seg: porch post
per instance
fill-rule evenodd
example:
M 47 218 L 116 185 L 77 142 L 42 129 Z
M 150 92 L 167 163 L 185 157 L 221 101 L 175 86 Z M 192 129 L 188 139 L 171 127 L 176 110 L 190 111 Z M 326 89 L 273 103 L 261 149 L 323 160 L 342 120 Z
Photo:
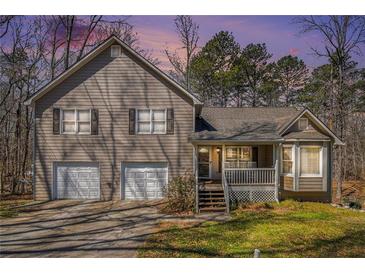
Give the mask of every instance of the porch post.
M 225 156 L 226 158 L 225 151 L 225 144 L 223 144 L 222 147 L 222 183 L 224 178 L 223 176 L 226 176 L 224 175 L 225 173 Z
M 279 201 L 279 196 L 280 178 L 280 156 L 282 144 L 281 143 L 275 145 L 275 182 L 275 198 L 278 203 Z
M 198 172 L 198 168 L 197 151 L 197 145 L 194 144 L 193 147 L 193 174 L 195 177 L 195 193 L 196 191 L 195 197 L 195 201 L 196 205 L 195 209 L 196 213 L 199 213 L 199 189 Z

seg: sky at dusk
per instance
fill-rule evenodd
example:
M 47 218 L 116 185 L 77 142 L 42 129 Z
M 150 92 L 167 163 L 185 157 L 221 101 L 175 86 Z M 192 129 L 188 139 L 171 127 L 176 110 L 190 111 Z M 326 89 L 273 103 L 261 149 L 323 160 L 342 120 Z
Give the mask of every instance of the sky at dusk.
M 250 43 L 266 43 L 269 52 L 273 54 L 272 61 L 275 61 L 286 55 L 297 56 L 305 61 L 306 65 L 311 69 L 323 64 L 327 63 L 326 58 L 320 58 L 314 55 L 311 47 L 318 49 L 323 49 L 323 44 L 320 35 L 315 32 L 300 34 L 300 25 L 293 23 L 294 16 L 215 16 L 207 15 L 205 16 L 192 16 L 193 20 L 199 25 L 199 46 L 201 47 L 217 33 L 220 31 L 227 31 L 232 32 L 237 42 L 243 47 Z M 171 67 L 164 51 L 166 48 L 172 51 L 176 50 L 182 54 L 181 46 L 175 28 L 174 20 L 175 16 L 139 16 L 135 15 L 130 17 L 122 16 L 104 16 L 105 20 L 113 21 L 120 18 L 125 19 L 133 26 L 139 37 L 139 47 L 150 51 L 151 55 L 161 61 L 158 65 L 163 71 L 168 71 Z M 365 67 L 365 55 L 362 56 L 353 56 L 354 60 L 359 63 L 359 67 Z M 3 38 L 0 42 L 6 44 L 11 35 L 10 34 Z M 85 26 L 76 28 L 79 34 L 86 30 Z M 34 18 L 32 16 L 25 16 L 26 20 Z M 365 47 L 361 50 L 365 54 Z M 89 18 L 89 16 L 81 16 L 84 18 Z
M 292 22 L 294 16 L 193 16 L 193 20 L 200 26 L 199 32 L 200 36 L 199 46 L 203 46 L 213 35 L 221 30 L 226 30 L 232 32 L 237 41 L 243 46 L 252 43 L 266 43 L 268 49 L 273 55 L 274 60 L 289 54 L 297 56 L 305 61 L 308 67 L 312 68 L 322 64 L 327 63 L 325 59 L 314 56 L 311 47 L 322 48 L 321 39 L 314 33 L 308 33 L 299 35 L 300 27 Z M 159 66 L 165 70 L 169 68 L 169 63 L 163 51 L 166 47 L 172 50 L 180 48 L 173 20 L 175 16 L 132 16 L 128 21 L 136 27 L 140 40 L 140 45 L 144 48 L 152 50 L 153 56 L 157 57 L 161 62 Z M 365 56 L 357 57 L 353 58 L 358 62 L 360 66 L 365 66 Z M 365 48 L 363 52 L 365 55 Z

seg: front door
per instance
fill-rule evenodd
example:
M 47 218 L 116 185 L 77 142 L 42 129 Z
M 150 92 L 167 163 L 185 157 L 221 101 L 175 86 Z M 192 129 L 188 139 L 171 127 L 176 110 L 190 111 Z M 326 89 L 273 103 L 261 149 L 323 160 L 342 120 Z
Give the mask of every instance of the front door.
M 211 176 L 211 163 L 210 146 L 199 146 L 198 149 L 198 177 L 201 178 L 209 179 Z

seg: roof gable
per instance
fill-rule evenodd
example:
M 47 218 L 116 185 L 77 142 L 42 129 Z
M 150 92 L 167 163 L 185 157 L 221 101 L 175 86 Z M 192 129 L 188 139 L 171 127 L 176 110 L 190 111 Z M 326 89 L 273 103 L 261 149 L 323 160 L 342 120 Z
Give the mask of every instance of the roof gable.
M 344 144 L 322 121 L 318 118 L 308 109 L 302 109 L 304 110 L 295 117 L 288 123 L 283 127 L 281 129 L 279 133 L 282 136 L 286 134 L 290 128 L 292 126 L 302 117 L 304 116 L 309 119 L 313 123 L 320 129 L 324 132 L 329 136 L 332 137 L 337 145 L 344 145 Z
M 123 48 L 121 49 L 126 51 L 144 65 L 146 66 L 163 79 L 173 86 L 177 91 L 186 96 L 192 100 L 193 104 L 202 104 L 199 99 L 185 89 L 185 88 L 175 81 L 162 71 L 122 41 L 114 35 L 107 39 L 100 45 L 86 55 L 79 61 L 66 70 L 53 80 L 47 84 L 37 92 L 32 95 L 25 103 L 26 105 L 30 105 L 39 99 L 61 83 L 92 60 L 107 48 L 116 43 L 120 45 Z

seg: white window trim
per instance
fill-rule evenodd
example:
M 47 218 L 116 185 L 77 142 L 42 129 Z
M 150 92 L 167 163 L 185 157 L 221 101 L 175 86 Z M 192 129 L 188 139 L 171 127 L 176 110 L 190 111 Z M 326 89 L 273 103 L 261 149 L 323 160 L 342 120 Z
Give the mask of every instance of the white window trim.
M 298 129 L 300 130 L 304 130 L 308 129 L 309 125 L 309 123 L 308 118 L 302 117 L 298 119 Z M 305 121 L 306 125 L 306 126 L 305 128 L 301 128 L 300 125 L 300 121 Z
M 292 156 L 291 163 L 292 161 L 292 172 L 290 173 L 284 173 L 283 170 L 283 162 L 289 160 L 283 160 L 283 155 L 284 157 L 282 150 L 281 153 L 281 175 L 283 176 L 294 177 L 295 163 L 295 146 L 293 145 L 283 145 L 282 148 L 291 148 Z
M 299 172 L 299 178 L 318 177 L 318 178 L 323 177 L 323 146 L 311 145 L 300 145 L 299 148 L 298 162 Z M 320 150 L 320 156 L 319 169 L 320 173 L 318 174 L 302 174 L 300 170 L 301 149 L 303 148 L 319 148 Z
M 136 109 L 135 117 L 136 129 L 136 134 L 141 135 L 165 135 L 167 132 L 167 109 L 157 109 L 154 108 L 150 109 Z M 155 122 L 163 122 L 165 123 L 164 132 L 158 132 L 156 133 L 152 132 L 152 122 L 153 124 L 152 116 L 152 112 L 155 111 L 162 111 L 160 110 L 164 111 L 164 121 L 160 120 L 156 120 Z M 149 111 L 150 113 L 150 119 L 149 124 L 150 122 L 150 128 L 149 132 L 139 132 L 139 124 L 138 115 L 139 111 Z M 145 120 L 144 122 L 146 122 Z
M 63 135 L 91 135 L 91 119 L 92 121 L 91 113 L 91 109 L 87 108 L 65 108 L 60 110 L 60 133 Z M 84 110 L 89 110 L 89 115 L 90 119 L 89 123 L 90 125 L 89 129 L 90 128 L 89 132 L 78 132 L 78 124 L 77 111 L 81 111 Z M 67 122 L 75 122 L 75 131 L 73 132 L 64 132 L 63 127 L 64 122 L 63 117 L 63 112 L 66 111 L 74 111 L 74 121 L 64 121 Z
M 112 45 L 111 47 L 111 51 L 110 53 L 112 58 L 120 57 L 121 55 L 121 46 L 119 45 Z M 113 54 L 115 53 L 114 50 L 117 49 L 117 54 Z

